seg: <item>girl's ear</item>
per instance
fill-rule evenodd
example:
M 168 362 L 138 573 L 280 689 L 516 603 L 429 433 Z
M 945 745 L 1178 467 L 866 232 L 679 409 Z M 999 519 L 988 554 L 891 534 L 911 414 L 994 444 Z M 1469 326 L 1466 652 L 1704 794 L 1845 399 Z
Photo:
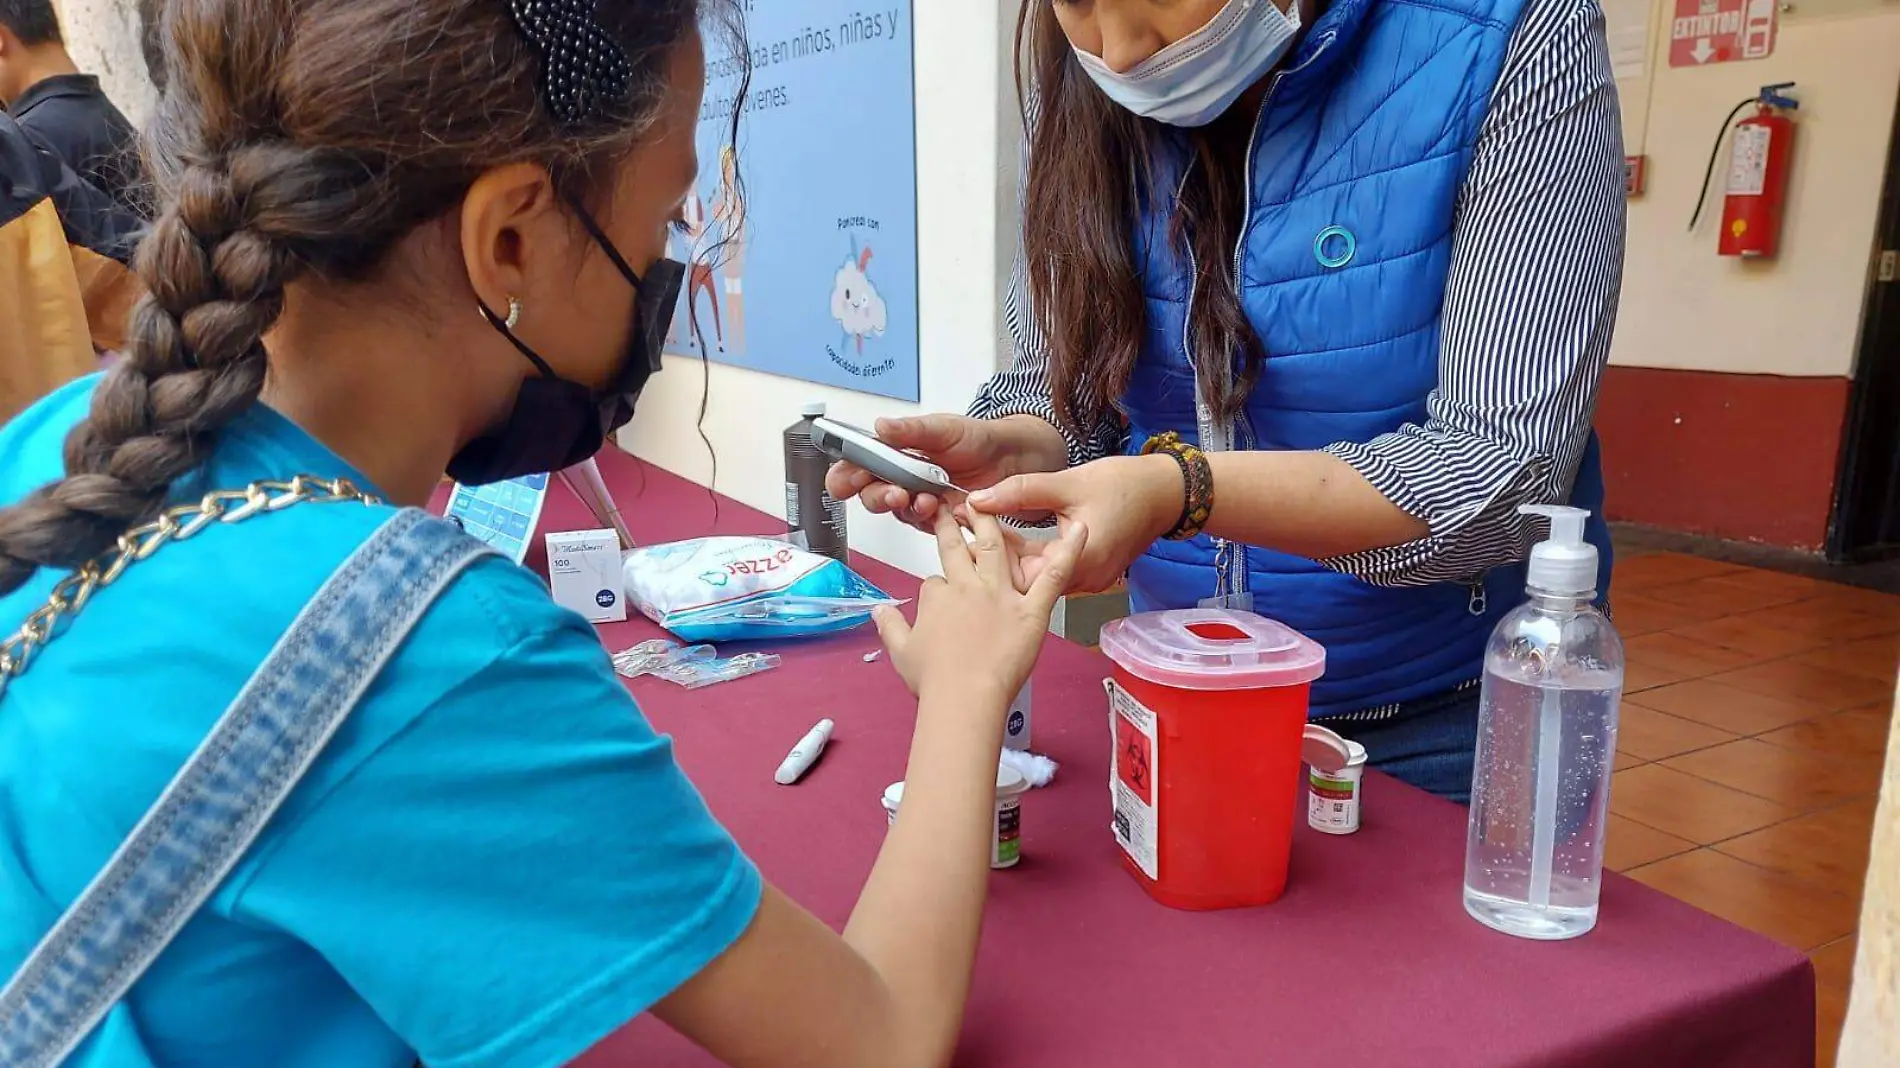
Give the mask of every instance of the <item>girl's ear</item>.
M 511 299 L 528 297 L 533 279 L 549 277 L 563 251 L 549 246 L 565 234 L 565 228 L 548 224 L 560 222 L 558 201 L 547 169 L 531 163 L 515 163 L 492 169 L 477 178 L 463 198 L 459 220 L 461 252 L 469 282 L 478 298 L 491 309 L 504 310 Z

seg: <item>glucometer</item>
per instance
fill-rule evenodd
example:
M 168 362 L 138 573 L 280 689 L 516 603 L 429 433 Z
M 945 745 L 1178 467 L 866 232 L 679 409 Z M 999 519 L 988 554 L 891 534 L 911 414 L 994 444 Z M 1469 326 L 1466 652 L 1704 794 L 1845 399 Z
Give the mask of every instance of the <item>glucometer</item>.
M 888 445 L 866 430 L 822 416 L 813 421 L 817 447 L 829 457 L 857 465 L 883 481 L 914 494 L 925 493 L 940 496 L 949 493 L 963 494 L 942 468 L 920 457 Z

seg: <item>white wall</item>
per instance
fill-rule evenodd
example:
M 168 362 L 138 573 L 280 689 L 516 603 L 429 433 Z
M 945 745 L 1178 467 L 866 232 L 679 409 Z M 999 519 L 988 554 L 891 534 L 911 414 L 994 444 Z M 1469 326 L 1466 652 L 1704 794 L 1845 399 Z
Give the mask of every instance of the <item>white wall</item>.
M 140 23 L 135 0 L 55 0 L 70 53 L 81 69 L 98 75 L 108 96 L 135 123 L 142 123 L 150 114 L 156 100 L 140 46 Z
M 799 406 L 808 399 L 824 399 L 832 415 L 864 425 L 879 416 L 921 411 L 962 411 L 997 365 L 1003 332 L 999 304 L 1016 243 L 1014 178 L 1020 131 L 1006 43 L 1015 19 L 1016 0 L 917 1 L 915 5 L 921 404 L 912 405 L 713 364 L 705 430 L 718 452 L 718 491 L 775 515 L 784 513 L 782 430 L 797 420 Z M 639 417 L 621 441 L 641 458 L 704 483 L 711 475 L 711 461 L 694 428 L 705 379 L 696 360 L 668 357 L 666 371 L 653 379 L 641 401 Z M 918 574 L 935 572 L 933 544 L 887 517 L 871 517 L 854 503 L 849 520 L 852 547 Z
M 1613 362 L 1624 365 L 1795 376 L 1851 375 L 1871 267 L 1878 202 L 1900 84 L 1900 2 L 1888 0 L 1797 0 L 1785 6 L 1776 49 L 1768 59 L 1695 68 L 1669 68 L 1667 30 L 1674 0 L 1655 0 L 1647 77 L 1620 84 L 1628 153 L 1649 155 L 1648 195 L 1630 202 L 1628 258 Z M 1715 255 L 1726 150 L 1720 158 L 1702 223 L 1694 235 L 1685 232 L 1719 123 L 1733 106 L 1765 83 L 1798 82 L 1797 137 L 1781 254 L 1775 262 L 1744 262 Z

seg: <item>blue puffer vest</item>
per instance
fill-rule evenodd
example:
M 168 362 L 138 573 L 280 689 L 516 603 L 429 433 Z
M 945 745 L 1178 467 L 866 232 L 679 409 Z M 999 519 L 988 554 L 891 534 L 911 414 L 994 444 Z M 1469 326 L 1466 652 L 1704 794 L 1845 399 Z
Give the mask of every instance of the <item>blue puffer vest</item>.
M 1248 215 L 1236 256 L 1242 301 L 1269 357 L 1238 426 L 1209 428 L 1239 448 L 1310 451 L 1341 441 L 1362 442 L 1427 418 L 1426 401 L 1437 380 L 1440 326 L 1456 201 L 1524 0 L 1336 0 L 1307 34 L 1263 105 L 1254 130 Z M 1191 606 L 1218 593 L 1252 591 L 1256 610 L 1291 625 L 1328 648 L 1328 669 L 1312 693 L 1315 718 L 1359 711 L 1440 693 L 1480 677 L 1485 641 L 1499 619 L 1523 601 L 1524 567 L 1504 566 L 1460 584 L 1383 589 L 1303 559 L 1255 548 L 1228 547 L 1218 568 L 1216 543 L 1204 537 L 1185 543 L 1159 543 L 1130 569 L 1130 587 L 1136 611 Z M 1185 328 L 1194 272 L 1168 241 L 1169 204 L 1150 205 L 1135 234 L 1147 302 L 1147 336 L 1123 403 L 1131 428 L 1130 450 L 1165 429 L 1203 441 Z M 1603 489 L 1596 441 L 1591 439 L 1571 501 L 1600 514 Z M 1588 533 L 1602 554 L 1601 592 L 1607 597 L 1610 556 L 1607 526 L 1595 515 Z M 1176 186 L 1183 162 L 1160 159 L 1157 172 Z

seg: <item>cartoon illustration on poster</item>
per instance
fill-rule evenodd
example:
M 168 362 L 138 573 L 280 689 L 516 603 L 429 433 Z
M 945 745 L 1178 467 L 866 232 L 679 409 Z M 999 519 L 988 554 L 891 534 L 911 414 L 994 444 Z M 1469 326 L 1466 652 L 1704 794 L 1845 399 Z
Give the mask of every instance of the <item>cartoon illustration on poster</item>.
M 669 241 L 668 254 L 689 264 L 687 278 L 668 340 L 668 352 L 905 400 L 918 399 L 916 191 L 911 9 L 908 0 L 871 12 L 833 0 L 785 0 L 751 8 L 748 20 L 751 78 L 742 106 L 737 152 L 730 142 L 730 121 L 743 67 L 736 57 L 719 55 L 714 34 L 698 134 L 703 173 L 683 207 L 683 225 Z

